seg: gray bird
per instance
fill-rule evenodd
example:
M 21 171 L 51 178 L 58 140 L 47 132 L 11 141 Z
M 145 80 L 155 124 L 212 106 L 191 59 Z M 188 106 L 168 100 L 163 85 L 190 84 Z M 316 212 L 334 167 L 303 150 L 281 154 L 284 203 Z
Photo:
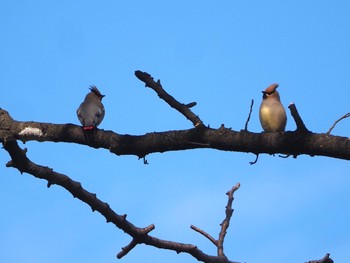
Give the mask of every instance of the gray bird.
M 78 118 L 82 125 L 84 130 L 92 130 L 98 126 L 102 121 L 104 117 L 105 113 L 105 111 L 104 107 L 102 103 L 102 98 L 106 95 L 102 95 L 95 85 L 90 87 L 91 92 L 88 93 L 83 101 L 77 110 L 77 114 Z
M 263 94 L 263 99 L 260 107 L 259 114 L 260 122 L 265 132 L 275 132 L 284 131 L 286 126 L 287 119 L 285 110 L 283 106 L 280 101 L 280 97 L 277 91 L 278 84 L 272 84 L 262 92 Z

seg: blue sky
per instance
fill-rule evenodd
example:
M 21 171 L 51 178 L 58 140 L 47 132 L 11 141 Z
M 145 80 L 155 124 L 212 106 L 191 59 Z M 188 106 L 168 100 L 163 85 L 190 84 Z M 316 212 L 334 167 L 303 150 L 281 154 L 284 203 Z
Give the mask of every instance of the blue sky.
M 182 103 L 197 102 L 193 110 L 208 126 L 218 127 L 222 124 L 235 130 L 243 129 L 252 98 L 255 102 L 249 131 L 261 132 L 257 110 L 261 99 L 261 91 L 271 83 L 278 82 L 283 104 L 295 103 L 308 128 L 314 132 L 326 132 L 334 121 L 349 111 L 350 81 L 350 3 L 346 1 L 215 1 L 158 1 L 0 1 L 1 16 L 0 67 L 1 90 L 0 107 L 7 110 L 15 120 L 79 124 L 75 112 L 91 85 L 96 85 L 105 95 L 106 116 L 99 128 L 123 134 L 139 135 L 149 132 L 191 128 L 191 123 L 161 100 L 133 75 L 135 70 L 147 71 L 156 79 L 160 78 L 164 88 Z M 161 238 L 198 245 L 205 252 L 215 254 L 215 249 L 210 242 L 189 228 L 192 223 L 217 237 L 227 201 L 225 193 L 237 182 L 241 183 L 233 204 L 235 210 L 225 242 L 225 253 L 230 259 L 244 262 L 302 262 L 323 257 L 328 251 L 336 262 L 348 262 L 350 242 L 350 209 L 348 205 L 350 197 L 349 162 L 322 157 L 299 156 L 296 160 L 262 155 L 256 165 L 248 165 L 256 157 L 252 154 L 199 150 L 147 155 L 149 166 L 133 156 L 113 156 L 108 151 L 72 144 L 27 142 L 28 157 L 36 163 L 49 166 L 81 183 L 87 190 L 94 192 L 120 214 L 127 214 L 130 221 L 141 227 L 154 223 L 156 227 L 152 234 Z M 47 189 L 45 182 L 4 166 L 10 157 L 3 149 L 0 153 L 0 195 L 2 206 L 0 245 L 0 259 L 5 262 L 159 262 L 197 262 L 189 256 L 140 245 L 120 261 L 114 257 L 131 239 L 121 231 L 105 221 L 103 217 L 57 186 Z M 350 136 L 349 120 L 342 120 L 332 132 L 337 135 Z M 295 130 L 295 125 L 288 111 L 287 130 Z

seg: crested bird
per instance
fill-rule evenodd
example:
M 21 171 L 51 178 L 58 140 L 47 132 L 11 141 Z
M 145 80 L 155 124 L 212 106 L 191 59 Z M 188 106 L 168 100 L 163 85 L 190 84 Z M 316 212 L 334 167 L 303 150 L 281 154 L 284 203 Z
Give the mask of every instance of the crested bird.
M 91 86 L 90 91 L 86 96 L 83 102 L 82 102 L 77 110 L 77 114 L 78 118 L 82 125 L 84 130 L 92 130 L 96 128 L 102 121 L 104 117 L 105 113 L 105 111 L 104 107 L 102 103 L 102 98 L 106 95 L 102 95 L 96 86 Z
M 263 95 L 263 99 L 260 108 L 259 113 L 259 117 L 261 125 L 265 132 L 275 132 L 284 131 L 286 126 L 287 119 L 285 109 L 281 103 L 279 94 L 277 90 L 278 84 L 272 84 L 263 91 L 262 90 Z

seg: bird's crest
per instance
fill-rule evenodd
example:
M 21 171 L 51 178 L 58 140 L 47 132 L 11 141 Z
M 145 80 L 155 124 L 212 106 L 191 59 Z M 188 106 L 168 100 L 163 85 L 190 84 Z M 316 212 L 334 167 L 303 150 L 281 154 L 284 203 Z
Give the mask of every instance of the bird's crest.
M 99 90 L 98 90 L 96 86 L 93 85 L 91 86 L 90 87 L 91 92 L 95 94 L 98 98 L 100 98 L 101 101 L 104 96 L 105 98 L 105 95 L 102 95 Z
M 273 83 L 275 84 L 272 84 L 265 89 L 265 91 L 263 91 L 263 93 L 268 94 L 272 94 L 277 89 L 279 85 L 277 83 Z

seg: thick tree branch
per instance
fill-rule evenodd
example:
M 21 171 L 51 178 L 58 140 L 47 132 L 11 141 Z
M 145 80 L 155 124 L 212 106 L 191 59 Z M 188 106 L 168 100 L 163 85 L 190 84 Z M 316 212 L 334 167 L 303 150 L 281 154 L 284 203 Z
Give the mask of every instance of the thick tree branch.
M 96 148 L 104 148 L 117 155 L 135 155 L 142 158 L 151 153 L 204 148 L 208 148 L 226 151 L 230 151 L 243 152 L 257 154 L 265 153 L 270 154 L 280 154 L 291 155 L 295 157 L 302 154 L 306 154 L 312 156 L 325 156 L 343 159 L 350 160 L 350 141 L 348 137 L 343 137 L 324 134 L 319 134 L 308 132 L 304 133 L 299 130 L 280 133 L 256 133 L 245 131 L 236 131 L 222 127 L 218 129 L 204 127 L 200 129 L 196 128 L 185 130 L 158 132 L 154 132 L 139 136 L 127 135 L 121 135 L 110 131 L 96 130 L 92 136 L 85 133 L 80 126 L 69 124 L 56 124 L 33 122 L 22 122 L 14 121 L 5 110 L 0 110 L 0 142 L 9 136 L 24 142 L 33 140 L 43 142 L 43 141 L 76 143 Z
M 302 154 L 313 156 L 324 156 L 350 160 L 350 141 L 348 137 L 333 136 L 326 134 L 318 134 L 310 132 L 304 124 L 294 104 L 289 106 L 297 127 L 296 131 L 289 131 L 281 133 L 253 133 L 246 130 L 253 105 L 252 101 L 250 113 L 244 129 L 240 132 L 225 128 L 223 124 L 219 129 L 214 129 L 204 126 L 202 121 L 189 109 L 196 103 L 184 104 L 180 103 L 165 91 L 159 81 L 155 82 L 150 74 L 136 70 L 135 75 L 149 87 L 153 89 L 161 98 L 191 121 L 196 129 L 147 133 L 141 136 L 121 135 L 110 131 L 96 130 L 92 133 L 86 133 L 78 126 L 71 124 L 56 124 L 33 122 L 20 122 L 13 120 L 5 110 L 0 109 L 0 142 L 9 136 L 13 137 L 24 142 L 29 140 L 76 143 L 96 148 L 104 148 L 117 155 L 135 155 L 142 158 L 151 153 L 202 148 L 208 148 L 226 151 L 233 151 L 251 153 L 258 155 L 262 153 L 273 154 L 281 154 L 296 157 Z
M 152 224 L 144 228 L 138 228 L 126 219 L 126 215 L 119 215 L 112 210 L 108 204 L 97 198 L 96 194 L 93 194 L 84 189 L 80 183 L 71 179 L 67 176 L 53 171 L 51 168 L 35 164 L 26 157 L 26 150 L 22 150 L 19 146 L 15 138 L 8 137 L 2 142 L 4 149 L 11 155 L 11 161 L 7 162 L 7 166 L 16 168 L 22 173 L 24 172 L 32 175 L 38 178 L 48 180 L 48 187 L 54 184 L 61 186 L 71 193 L 75 197 L 89 205 L 93 211 L 97 211 L 106 218 L 107 223 L 111 222 L 117 227 L 121 229 L 133 238 L 130 244 L 122 248 L 122 250 L 116 257 L 121 258 L 134 248 L 138 244 L 144 244 L 164 249 L 172 250 L 178 253 L 187 253 L 193 256 L 199 261 L 210 263 L 236 263 L 229 260 L 225 257 L 215 256 L 211 256 L 204 253 L 195 246 L 190 244 L 186 244 L 159 239 L 148 234 L 156 227 Z

